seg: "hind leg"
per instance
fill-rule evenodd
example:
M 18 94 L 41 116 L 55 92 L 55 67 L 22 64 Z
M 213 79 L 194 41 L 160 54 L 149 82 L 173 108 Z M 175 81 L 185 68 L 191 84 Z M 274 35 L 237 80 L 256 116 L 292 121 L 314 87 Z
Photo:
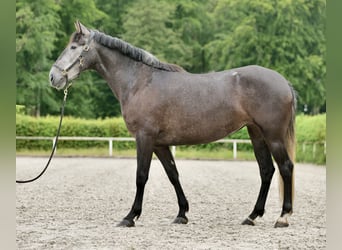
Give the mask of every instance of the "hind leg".
M 255 156 L 257 160 L 259 167 L 261 179 L 261 185 L 257 201 L 254 208 L 252 212 L 242 223 L 244 225 L 255 225 L 254 221 L 258 216 L 262 217 L 265 211 L 265 205 L 271 182 L 275 170 L 272 159 L 271 154 L 259 128 L 255 126 L 248 126 L 248 130 L 254 149 Z
M 184 213 L 188 212 L 189 208 L 188 202 L 185 196 L 181 185 L 179 181 L 179 175 L 172 155 L 168 146 L 164 146 L 166 147 L 155 147 L 154 151 L 161 162 L 165 170 L 170 181 L 174 187 L 175 189 L 178 201 L 179 208 L 179 212 L 175 220 L 174 219 L 174 223 L 181 224 L 185 224 L 189 221 Z
M 281 215 L 275 224 L 275 227 L 286 227 L 289 225 L 287 219 L 292 213 L 293 205 L 292 198 L 293 200 L 293 170 L 294 166 L 291 160 L 284 144 L 281 140 L 273 140 L 269 145 L 272 154 L 278 166 L 280 175 L 283 181 L 283 202 Z

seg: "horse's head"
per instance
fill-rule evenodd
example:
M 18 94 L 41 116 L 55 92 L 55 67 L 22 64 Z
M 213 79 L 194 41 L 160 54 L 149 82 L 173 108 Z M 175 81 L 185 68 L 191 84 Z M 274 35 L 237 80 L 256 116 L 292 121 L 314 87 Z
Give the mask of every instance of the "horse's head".
M 81 72 L 87 69 L 90 65 L 92 60 L 93 54 L 91 50 L 92 46 L 92 32 L 78 21 L 75 24 L 76 30 L 71 37 L 70 41 L 65 49 L 53 65 L 51 69 L 49 74 L 50 82 L 52 86 L 58 89 L 62 89 L 68 82 L 78 77 Z

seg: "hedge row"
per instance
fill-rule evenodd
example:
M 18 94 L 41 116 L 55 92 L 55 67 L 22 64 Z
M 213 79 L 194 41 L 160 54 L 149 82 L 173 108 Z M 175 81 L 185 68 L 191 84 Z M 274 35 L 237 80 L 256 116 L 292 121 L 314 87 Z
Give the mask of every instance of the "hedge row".
M 70 117 L 64 117 L 60 136 L 72 136 L 95 137 L 128 137 L 130 136 L 126 128 L 124 121 L 120 118 L 114 118 L 99 120 L 88 120 Z M 16 119 L 16 136 L 41 136 L 54 137 L 56 134 L 59 122 L 59 117 L 48 117 L 36 118 L 17 114 Z M 108 146 L 108 142 L 94 141 L 65 141 L 61 140 L 59 143 L 59 147 L 72 148 L 83 148 Z M 51 148 L 52 143 L 49 141 L 17 140 L 17 149 L 25 148 L 28 149 L 47 149 Z M 120 148 L 122 149 L 134 147 L 134 143 L 121 142 L 113 145 L 116 148 Z
M 95 120 L 88 120 L 77 118 L 65 117 L 63 121 L 61 132 L 61 136 L 79 136 L 102 137 L 129 137 L 130 135 L 127 130 L 124 122 L 122 118 L 110 118 Z M 59 117 L 44 117 L 38 118 L 17 114 L 16 119 L 16 136 L 45 136 L 54 137 L 56 133 L 59 121 Z M 312 143 L 325 141 L 326 129 L 326 115 L 322 114 L 315 116 L 310 116 L 298 115 L 296 121 L 296 133 L 297 143 L 309 142 Z M 85 141 L 60 141 L 58 145 L 68 148 L 107 147 L 107 142 Z M 25 148 L 28 149 L 47 149 L 51 148 L 51 141 L 17 140 L 17 149 Z M 228 145 L 210 143 L 192 146 L 191 147 L 198 149 L 217 150 Z M 248 139 L 249 137 L 246 129 L 244 128 L 228 137 L 235 139 Z M 114 143 L 113 147 L 117 149 L 127 149 L 136 147 L 133 142 L 121 142 Z M 251 145 L 244 145 L 239 145 L 239 149 L 251 149 Z
M 311 116 L 300 115 L 296 117 L 296 135 L 297 143 L 309 142 L 312 143 L 318 142 L 319 143 L 324 142 L 326 139 L 326 114 L 319 114 L 321 115 Z

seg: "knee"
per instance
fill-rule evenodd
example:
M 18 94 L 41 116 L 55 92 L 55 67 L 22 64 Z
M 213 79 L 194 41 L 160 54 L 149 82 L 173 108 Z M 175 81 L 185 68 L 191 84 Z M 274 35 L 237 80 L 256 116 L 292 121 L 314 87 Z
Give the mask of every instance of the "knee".
M 177 185 L 175 184 L 179 183 L 179 177 L 177 173 L 171 173 L 170 175 L 169 173 L 169 177 L 168 175 L 170 181 L 173 185 Z
M 270 168 L 266 173 L 267 174 L 265 174 L 268 179 L 272 179 L 273 175 L 274 175 L 275 169 L 274 167 Z
M 273 177 L 275 170 L 275 169 L 272 165 L 272 168 L 265 169 L 261 169 L 261 175 L 263 183 L 270 183 Z

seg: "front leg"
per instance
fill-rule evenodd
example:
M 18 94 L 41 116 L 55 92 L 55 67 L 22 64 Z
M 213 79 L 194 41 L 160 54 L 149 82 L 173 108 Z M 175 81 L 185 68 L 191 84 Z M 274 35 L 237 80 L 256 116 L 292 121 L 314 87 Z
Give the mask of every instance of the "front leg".
M 150 166 L 153 152 L 153 141 L 151 137 L 144 134 L 136 136 L 137 156 L 137 161 L 136 184 L 136 193 L 134 202 L 130 211 L 126 217 L 117 225 L 122 226 L 131 227 L 135 225 L 134 220 L 139 218 L 141 214 L 142 208 L 143 197 L 144 193 L 145 185 L 148 179 Z

